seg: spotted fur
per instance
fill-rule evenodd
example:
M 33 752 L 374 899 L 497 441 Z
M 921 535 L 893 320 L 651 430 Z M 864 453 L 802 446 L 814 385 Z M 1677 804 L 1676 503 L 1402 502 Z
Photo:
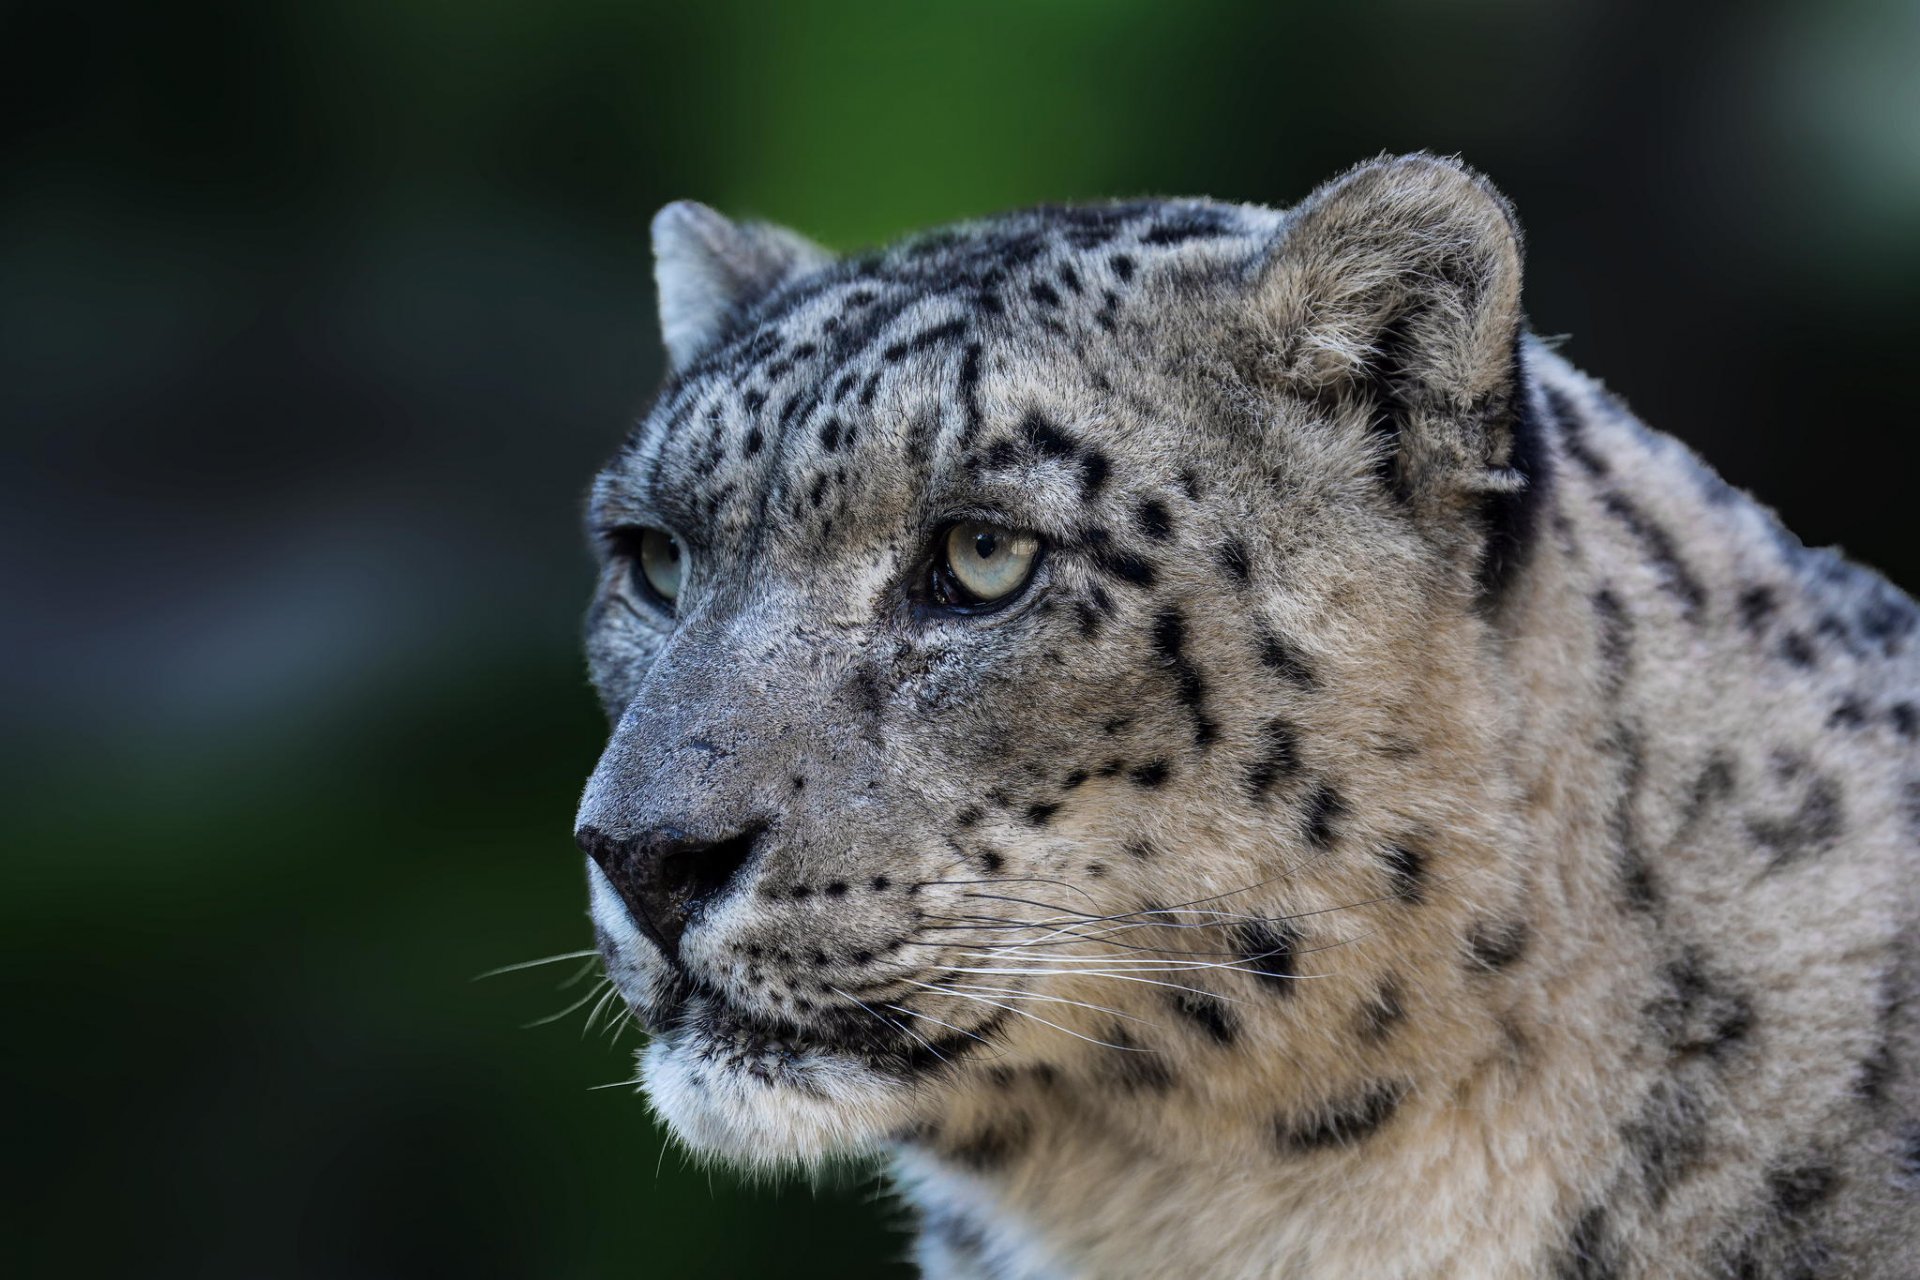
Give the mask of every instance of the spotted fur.
M 1027 210 L 838 261 L 791 234 L 675 204 L 654 224 L 670 377 L 593 490 L 590 521 L 604 557 L 587 647 L 613 732 L 580 806 L 594 917 L 610 976 L 653 1036 L 641 1066 L 652 1104 L 690 1148 L 750 1165 L 807 1165 L 841 1153 L 884 1152 L 922 1219 L 921 1265 L 942 1277 L 1904 1277 L 1920 1258 L 1920 984 L 1914 948 L 1920 812 L 1920 613 L 1902 593 L 1833 553 L 1811 550 L 1524 330 L 1518 234 L 1506 202 L 1458 164 L 1416 155 L 1361 166 L 1289 211 L 1178 200 Z M 942 528 L 965 516 L 1035 531 L 1045 545 L 1033 582 L 1006 608 L 960 616 L 921 593 Z M 677 616 L 648 601 L 634 580 L 633 537 L 644 526 L 673 530 L 688 550 Z M 674 868 L 673 920 L 650 918 L 636 884 Z

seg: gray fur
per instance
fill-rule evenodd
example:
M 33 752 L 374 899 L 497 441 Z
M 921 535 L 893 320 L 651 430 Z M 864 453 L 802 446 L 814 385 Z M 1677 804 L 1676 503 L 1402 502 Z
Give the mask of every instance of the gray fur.
M 752 856 L 694 920 L 669 964 L 592 862 L 593 911 L 610 974 L 654 1037 L 641 1062 L 652 1103 L 693 1149 L 740 1163 L 806 1165 L 842 1152 L 887 1151 L 926 1224 L 920 1259 L 933 1276 L 1650 1277 L 1912 1276 L 1920 1247 L 1915 841 L 1920 835 L 1920 676 L 1914 604 L 1871 572 L 1799 544 L 1772 516 L 1523 333 L 1518 232 L 1504 200 L 1460 165 L 1418 155 L 1362 166 L 1289 211 L 1180 200 L 1013 213 L 838 263 L 676 205 L 659 222 L 663 321 L 676 372 L 593 490 L 591 518 L 607 549 L 587 649 L 614 731 L 579 812 L 600 840 L 759 833 Z M 956 618 L 914 603 L 933 538 L 954 517 L 984 515 L 1040 533 L 1048 547 L 1030 590 L 1000 612 Z M 690 559 L 676 618 L 638 598 L 620 529 L 670 528 Z

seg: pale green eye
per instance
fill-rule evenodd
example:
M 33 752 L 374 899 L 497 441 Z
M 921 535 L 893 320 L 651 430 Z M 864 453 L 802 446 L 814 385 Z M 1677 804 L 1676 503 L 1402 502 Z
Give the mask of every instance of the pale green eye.
M 1030 576 L 1039 551 L 1039 542 L 1035 534 L 971 519 L 954 525 L 948 532 L 944 550 L 946 575 L 957 591 L 943 591 L 943 603 L 954 605 L 987 604 L 1007 596 L 1021 588 Z
M 635 559 L 646 586 L 662 602 L 671 605 L 676 601 L 681 589 L 685 567 L 683 550 L 677 538 L 663 530 L 648 528 L 641 531 Z

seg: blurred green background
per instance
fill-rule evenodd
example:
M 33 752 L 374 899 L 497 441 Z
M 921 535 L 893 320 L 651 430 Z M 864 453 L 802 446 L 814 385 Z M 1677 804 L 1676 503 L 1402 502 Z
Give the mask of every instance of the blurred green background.
M 904 1275 L 900 1212 L 858 1171 L 818 1185 L 748 1185 L 669 1151 L 625 1078 L 636 1039 L 581 1033 L 582 1014 L 520 1030 L 571 1002 L 567 964 L 472 982 L 484 969 L 590 945 L 569 818 L 603 731 L 574 649 L 590 569 L 577 528 L 581 490 L 659 377 L 645 223 L 678 196 L 792 223 L 837 248 L 1023 202 L 1169 191 L 1288 204 L 1340 168 L 1383 149 L 1460 151 L 1514 196 L 1530 235 L 1530 308 L 1537 329 L 1786 515 L 1809 541 L 1840 541 L 1908 586 L 1920 583 L 1908 468 L 1920 275 L 1920 11 L 1908 3 L 1265 3 L 667 4 L 617 0 L 271 0 L 89 5 L 0 5 L 6 103 L 0 195 L 0 806 L 7 1088 L 0 1140 L 22 1185 L 2 1210 L 6 1276 L 403 1277 Z

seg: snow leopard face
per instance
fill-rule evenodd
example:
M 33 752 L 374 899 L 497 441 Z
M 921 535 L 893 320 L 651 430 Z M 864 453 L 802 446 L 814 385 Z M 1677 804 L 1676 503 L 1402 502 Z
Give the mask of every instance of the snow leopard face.
M 836 261 L 792 234 L 673 204 L 653 226 L 671 375 L 655 404 L 593 486 L 589 520 L 603 566 L 587 626 L 592 675 L 613 727 L 577 815 L 600 948 L 618 990 L 653 1035 L 642 1070 L 654 1103 L 690 1145 L 744 1161 L 808 1160 L 908 1132 L 934 1102 L 1015 1064 L 1125 1033 L 1078 1030 L 1087 1007 L 1122 1013 L 1179 965 L 1229 984 L 1285 981 L 1319 939 L 1308 921 L 1318 907 L 1416 893 L 1442 815 L 1395 804 L 1412 775 L 1471 757 L 1456 708 L 1472 696 L 1478 625 L 1526 542 L 1528 443 L 1519 385 L 1518 244 L 1503 202 L 1455 165 L 1416 156 L 1358 169 L 1289 213 L 1187 200 L 1041 209 L 940 231 L 872 256 Z M 1178 983 L 1189 1018 L 1222 1017 L 1201 984 Z M 1479 782 L 1464 774 L 1449 785 L 1468 814 Z

